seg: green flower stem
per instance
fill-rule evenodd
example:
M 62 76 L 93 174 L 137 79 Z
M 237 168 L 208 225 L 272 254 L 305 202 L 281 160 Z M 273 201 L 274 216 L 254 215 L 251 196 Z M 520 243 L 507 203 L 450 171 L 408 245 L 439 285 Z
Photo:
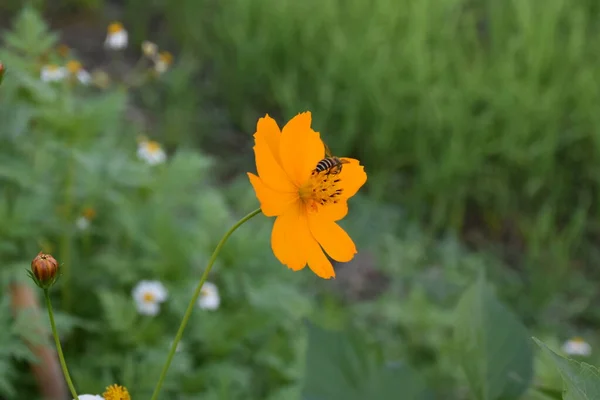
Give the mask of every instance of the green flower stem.
M 54 338 L 59 359 L 62 370 L 70 391 L 72 395 L 75 400 L 79 400 L 77 393 L 70 377 L 64 357 L 58 334 L 56 327 L 51 303 L 48 289 L 44 289 L 44 295 L 45 299 L 51 326 L 52 332 Z
M 176 351 L 177 346 L 181 339 L 185 328 L 188 322 L 196 302 L 201 293 L 202 286 L 206 281 L 214 263 L 223 246 L 236 229 L 249 220 L 261 212 L 260 208 L 245 216 L 234 225 L 225 234 L 216 247 L 198 284 L 190 301 L 179 328 L 171 347 L 171 348 L 152 396 L 150 400 L 156 400 L 165 379 L 166 375 Z

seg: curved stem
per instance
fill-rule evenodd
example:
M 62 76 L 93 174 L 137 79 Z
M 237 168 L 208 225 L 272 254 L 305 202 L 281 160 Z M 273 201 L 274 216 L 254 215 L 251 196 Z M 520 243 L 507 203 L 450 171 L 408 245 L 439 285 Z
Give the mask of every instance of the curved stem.
M 216 247 L 200 280 L 188 305 L 188 306 L 171 347 L 171 348 L 152 396 L 150 400 L 156 400 L 165 379 L 166 375 L 176 351 L 177 346 L 181 339 L 185 328 L 188 322 L 196 302 L 201 293 L 202 286 L 207 279 L 209 274 L 216 259 L 222 248 L 233 232 L 243 224 L 261 212 L 260 208 L 245 216 L 234 225 L 225 234 Z
M 48 289 L 44 289 L 44 295 L 50 321 L 52 332 L 55 342 L 57 351 L 59 358 L 60 364 L 65 378 L 70 391 L 72 395 L 75 400 L 79 400 L 77 393 L 70 377 L 64 357 L 58 334 L 55 323 L 53 312 Z

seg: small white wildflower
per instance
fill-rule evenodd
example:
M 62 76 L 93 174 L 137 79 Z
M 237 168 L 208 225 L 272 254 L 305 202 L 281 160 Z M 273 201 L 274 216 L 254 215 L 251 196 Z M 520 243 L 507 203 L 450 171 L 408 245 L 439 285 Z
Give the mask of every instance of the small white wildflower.
M 200 308 L 210 310 L 215 310 L 219 308 L 220 304 L 220 298 L 218 288 L 216 285 L 210 282 L 205 282 L 202 287 L 200 297 L 199 295 L 198 304 Z
M 128 33 L 120 22 L 114 22 L 108 26 L 106 38 L 104 44 L 106 48 L 113 50 L 121 50 L 126 48 L 128 44 Z
M 75 223 L 77 228 L 82 231 L 87 230 L 91 224 L 92 220 L 95 218 L 96 214 L 96 210 L 90 207 L 86 207 L 82 212 L 78 219 L 77 219 Z
M 67 63 L 66 68 L 69 74 L 77 79 L 80 83 L 84 85 L 88 85 L 91 81 L 91 76 L 82 66 L 80 62 L 75 60 L 72 60 Z
M 592 349 L 590 345 L 583 339 L 579 337 L 575 337 L 568 340 L 563 344 L 562 349 L 566 354 L 571 355 L 584 356 L 586 357 L 591 355 Z
M 154 43 L 146 40 L 142 43 L 141 47 L 142 49 L 142 53 L 147 57 L 151 59 L 154 59 L 158 53 L 158 46 Z
M 90 225 L 90 221 L 84 216 L 80 216 L 76 221 L 75 223 L 77 228 L 81 231 L 84 231 L 88 229 Z
M 160 310 L 160 303 L 166 301 L 168 293 L 166 289 L 160 281 L 152 281 L 142 280 L 133 288 L 132 295 L 136 303 L 137 309 L 140 314 L 145 315 L 154 316 L 158 314 Z
M 161 74 L 167 71 L 173 62 L 173 58 L 172 54 L 166 51 L 162 51 L 156 58 L 155 56 L 155 63 L 154 68 L 157 73 Z
M 151 165 L 155 165 L 163 163 L 166 161 L 166 154 L 160 145 L 160 144 L 154 141 L 142 140 L 138 146 L 137 154 L 140 159 L 146 162 Z
M 63 80 L 67 76 L 68 72 L 65 67 L 60 67 L 54 64 L 50 64 L 42 67 L 40 74 L 40 79 L 45 82 L 54 82 Z
M 83 394 L 85 395 L 78 395 L 78 399 L 81 400 L 103 400 L 105 399 L 101 396 L 97 395 Z

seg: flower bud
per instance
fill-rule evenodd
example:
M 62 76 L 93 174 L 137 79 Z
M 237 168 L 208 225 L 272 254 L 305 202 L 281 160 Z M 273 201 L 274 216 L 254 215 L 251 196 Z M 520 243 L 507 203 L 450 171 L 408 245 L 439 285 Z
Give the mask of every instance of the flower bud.
M 53 285 L 58 276 L 59 265 L 55 258 L 51 255 L 40 252 L 33 260 L 31 264 L 31 275 L 38 286 L 45 289 Z
M 2 82 L 4 75 L 6 69 L 3 63 L 0 62 L 0 84 L 2 84 Z

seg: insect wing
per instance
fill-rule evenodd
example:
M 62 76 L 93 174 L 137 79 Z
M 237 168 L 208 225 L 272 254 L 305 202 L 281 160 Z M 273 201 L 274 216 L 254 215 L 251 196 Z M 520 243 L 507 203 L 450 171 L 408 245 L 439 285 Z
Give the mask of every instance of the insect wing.
M 324 147 L 325 151 L 325 156 L 326 158 L 331 157 L 332 157 L 332 154 L 327 144 L 323 142 Z

